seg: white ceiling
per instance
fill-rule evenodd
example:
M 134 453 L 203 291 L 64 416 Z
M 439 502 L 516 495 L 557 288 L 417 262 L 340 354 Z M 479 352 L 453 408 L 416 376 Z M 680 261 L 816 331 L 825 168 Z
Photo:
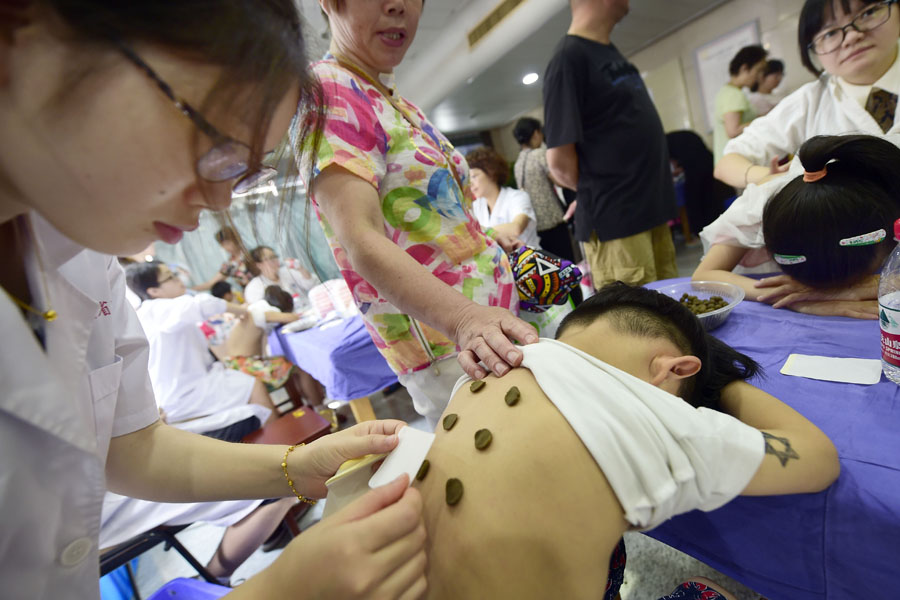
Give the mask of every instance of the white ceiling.
M 471 52 L 471 60 L 465 60 L 469 52 L 465 37 L 469 30 L 498 4 L 500 0 L 427 0 L 415 40 L 398 72 L 398 80 L 403 94 L 421 105 L 438 128 L 447 133 L 484 130 L 504 125 L 541 104 L 541 80 L 530 86 L 522 85 L 522 77 L 529 72 L 543 73 L 557 43 L 569 27 L 570 13 L 565 0 L 528 0 L 506 19 L 521 18 L 516 12 L 533 10 L 534 6 L 543 10 L 540 22 L 512 31 L 500 31 L 501 23 L 479 45 L 495 34 L 515 37 L 498 46 L 508 50 L 480 60 Z M 613 32 L 612 40 L 627 57 L 728 0 L 631 0 L 629 14 Z M 326 26 L 320 14 L 317 0 L 299 0 L 313 34 L 308 41 L 320 44 L 310 52 L 311 58 L 320 55 L 327 46 Z M 445 64 L 447 76 L 442 79 L 434 79 L 436 73 L 439 77 Z M 434 97 L 435 90 L 439 90 L 439 97 Z

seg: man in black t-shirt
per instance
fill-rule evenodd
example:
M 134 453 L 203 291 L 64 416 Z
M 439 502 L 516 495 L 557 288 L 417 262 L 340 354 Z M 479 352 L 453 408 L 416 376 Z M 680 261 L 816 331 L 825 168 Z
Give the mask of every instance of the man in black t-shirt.
M 675 197 L 665 136 L 662 124 L 639 73 L 610 42 L 611 29 L 628 13 L 628 0 L 570 0 L 573 18 L 568 34 L 560 42 L 546 71 L 543 91 L 548 165 L 555 181 L 578 192 L 575 219 L 575 237 L 584 243 L 595 289 L 615 280 L 638 284 L 677 276 L 674 247 L 667 222 L 675 216 Z

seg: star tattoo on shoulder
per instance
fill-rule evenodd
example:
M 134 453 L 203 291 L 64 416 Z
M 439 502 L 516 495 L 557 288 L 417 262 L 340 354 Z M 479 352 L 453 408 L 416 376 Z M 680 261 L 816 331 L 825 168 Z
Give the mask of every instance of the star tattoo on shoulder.
M 784 467 L 790 459 L 799 459 L 800 457 L 792 447 L 789 439 L 785 437 L 778 437 L 764 431 L 761 431 L 765 441 L 765 453 L 775 455 Z

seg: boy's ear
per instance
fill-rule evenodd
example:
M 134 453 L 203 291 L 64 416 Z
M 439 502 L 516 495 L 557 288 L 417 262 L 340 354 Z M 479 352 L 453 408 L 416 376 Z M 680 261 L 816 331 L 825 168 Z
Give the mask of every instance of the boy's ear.
M 668 379 L 678 380 L 690 377 L 694 375 L 700 370 L 702 363 L 698 357 L 690 355 L 675 356 L 667 355 L 663 355 L 655 357 L 651 364 L 651 383 L 658 387 Z
M 153 287 L 148 287 L 146 291 L 148 296 L 150 296 L 151 299 L 155 299 L 160 297 L 160 288 L 155 286 Z

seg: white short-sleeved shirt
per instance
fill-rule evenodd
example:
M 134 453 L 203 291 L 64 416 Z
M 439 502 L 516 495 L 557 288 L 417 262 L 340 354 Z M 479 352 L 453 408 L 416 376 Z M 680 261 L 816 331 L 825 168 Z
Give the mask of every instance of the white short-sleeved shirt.
M 244 290 L 245 300 L 250 304 L 264 299 L 266 287 L 273 285 L 277 285 L 293 296 L 295 300 L 295 310 L 299 310 L 309 305 L 308 292 L 315 286 L 322 282 L 313 274 L 305 278 L 299 271 L 283 266 L 279 270 L 279 281 L 273 281 L 262 275 L 257 276 L 251 280 Z
M 135 313 L 125 299 L 124 273 L 115 258 L 87 250 L 62 235 L 39 216 L 31 214 L 35 238 L 27 241 L 26 266 L 37 306 L 54 308 L 60 317 L 44 325 L 46 349 L 42 348 L 18 309 L 3 292 L 0 296 L 0 357 L 0 457 L 0 577 L 4 598 L 99 598 L 98 573 L 98 540 L 101 506 L 105 488 L 105 462 L 111 437 L 124 435 L 151 425 L 159 418 L 147 370 L 148 346 Z M 35 251 L 37 246 L 45 277 L 41 277 Z
M 473 205 L 473 212 L 480 225 L 484 228 L 494 227 L 511 222 L 520 214 L 524 214 L 529 217 L 529 222 L 525 229 L 519 236 L 523 243 L 534 248 L 540 248 L 536 224 L 536 216 L 530 198 L 526 192 L 506 187 L 502 187 L 492 212 L 488 207 L 487 201 L 484 197 L 476 199 Z
M 782 100 L 767 115 L 755 119 L 741 134 L 727 143 L 723 154 L 735 153 L 743 156 L 755 164 L 766 165 L 774 158 L 789 154 L 795 154 L 806 140 L 817 135 L 865 134 L 881 137 L 886 135 L 876 121 L 865 109 L 854 94 L 848 93 L 838 78 L 825 74 L 816 81 L 806 84 Z M 893 126 L 888 130 L 887 135 L 900 134 L 900 119 L 895 119 Z M 895 80 L 888 76 L 888 80 L 881 82 L 888 86 L 900 86 L 900 77 Z M 888 72 L 900 67 L 897 60 Z M 900 95 L 900 88 L 886 90 Z
M 524 367 L 531 371 L 541 388 L 574 430 L 600 467 L 622 506 L 626 520 L 638 529 L 647 530 L 676 515 L 696 509 L 711 511 L 730 501 L 744 490 L 758 470 L 764 455 L 764 441 L 760 431 L 727 414 L 704 408 L 694 408 L 683 400 L 566 344 L 542 338 L 539 343 L 522 347 Z M 469 379 L 465 375 L 457 384 L 454 392 Z M 561 377 L 559 365 L 565 365 L 565 375 Z

